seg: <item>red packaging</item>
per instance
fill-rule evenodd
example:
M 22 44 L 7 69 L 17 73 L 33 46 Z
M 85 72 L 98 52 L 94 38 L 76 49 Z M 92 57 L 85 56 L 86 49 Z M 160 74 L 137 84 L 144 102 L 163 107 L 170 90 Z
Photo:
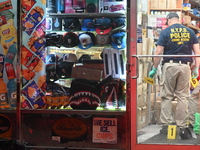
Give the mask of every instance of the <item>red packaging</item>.
M 35 55 L 28 50 L 25 46 L 22 46 L 21 48 L 22 52 L 22 56 L 21 63 L 23 65 L 30 70 L 33 70 L 37 65 L 40 59 Z
M 14 64 L 6 63 L 5 66 L 6 71 L 7 75 L 7 77 L 10 81 L 10 79 L 14 79 L 16 77 L 15 72 L 13 65 Z

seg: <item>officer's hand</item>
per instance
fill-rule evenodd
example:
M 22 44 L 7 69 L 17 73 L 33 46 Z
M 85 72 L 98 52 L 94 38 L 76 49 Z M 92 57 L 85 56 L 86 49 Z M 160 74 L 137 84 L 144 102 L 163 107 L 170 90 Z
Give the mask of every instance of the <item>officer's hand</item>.
M 199 74 L 198 68 L 199 69 L 198 67 L 194 67 L 194 69 L 192 71 L 192 78 L 196 78 L 200 75 Z
M 157 70 L 158 69 L 153 67 L 151 71 L 150 71 L 148 76 L 151 78 L 153 78 L 157 71 Z

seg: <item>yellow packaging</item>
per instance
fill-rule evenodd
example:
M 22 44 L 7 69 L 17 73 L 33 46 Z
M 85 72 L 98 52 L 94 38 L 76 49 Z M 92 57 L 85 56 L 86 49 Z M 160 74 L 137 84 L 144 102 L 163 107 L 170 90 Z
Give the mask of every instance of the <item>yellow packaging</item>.
M 7 94 L 7 87 L 2 78 L 0 78 L 0 86 L 1 84 L 0 89 L 0 108 L 9 108 L 10 107 Z
M 14 25 L 14 21 L 13 19 L 9 19 L 7 22 L 7 24 L 2 25 L 0 28 L 1 44 L 3 49 L 4 55 L 6 55 L 8 51 L 8 49 L 13 43 L 17 42 L 17 34 L 16 29 Z

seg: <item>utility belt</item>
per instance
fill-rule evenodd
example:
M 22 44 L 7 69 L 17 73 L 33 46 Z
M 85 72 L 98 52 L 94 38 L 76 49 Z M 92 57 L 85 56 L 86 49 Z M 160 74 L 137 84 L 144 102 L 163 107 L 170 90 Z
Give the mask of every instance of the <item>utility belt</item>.
M 173 60 L 165 60 L 165 62 L 164 60 L 162 64 L 164 65 L 166 63 L 172 63 L 185 64 L 190 65 L 192 63 L 190 62 L 185 61 Z

